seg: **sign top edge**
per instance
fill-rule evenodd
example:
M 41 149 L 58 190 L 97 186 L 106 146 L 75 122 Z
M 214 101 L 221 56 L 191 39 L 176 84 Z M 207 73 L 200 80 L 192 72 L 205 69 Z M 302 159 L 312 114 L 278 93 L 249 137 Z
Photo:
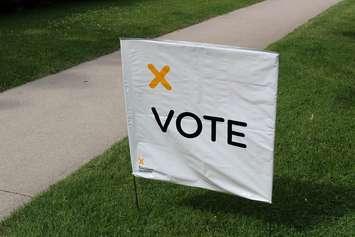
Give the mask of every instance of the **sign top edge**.
M 120 38 L 120 41 L 141 41 L 158 43 L 173 44 L 181 46 L 188 46 L 193 47 L 191 46 L 198 47 L 205 47 L 213 49 L 222 49 L 237 50 L 241 50 L 247 52 L 262 53 L 266 53 L 276 57 L 280 56 L 279 55 L 279 53 L 271 51 L 266 50 L 262 50 L 253 48 L 241 47 L 234 45 L 230 45 L 218 44 L 199 42 L 181 41 L 166 39 L 155 39 L 135 38 Z

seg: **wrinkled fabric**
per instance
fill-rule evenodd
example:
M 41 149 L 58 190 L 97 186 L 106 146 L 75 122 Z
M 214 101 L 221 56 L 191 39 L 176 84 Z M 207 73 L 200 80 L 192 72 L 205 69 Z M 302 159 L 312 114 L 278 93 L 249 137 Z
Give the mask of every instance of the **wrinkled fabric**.
M 133 175 L 145 178 L 159 180 L 233 194 L 249 199 L 271 203 L 272 199 L 273 164 L 278 70 L 278 54 L 269 52 L 217 45 L 198 43 L 132 39 L 121 40 L 121 50 L 124 90 L 128 123 L 128 132 Z M 214 124 L 203 116 L 211 116 L 220 118 Z M 152 64 L 156 71 L 157 75 L 152 72 Z M 185 137 L 184 133 L 190 135 L 195 137 Z M 214 126 L 215 137 L 212 136 Z M 162 129 L 165 124 L 166 130 Z M 156 112 L 155 116 L 152 107 Z

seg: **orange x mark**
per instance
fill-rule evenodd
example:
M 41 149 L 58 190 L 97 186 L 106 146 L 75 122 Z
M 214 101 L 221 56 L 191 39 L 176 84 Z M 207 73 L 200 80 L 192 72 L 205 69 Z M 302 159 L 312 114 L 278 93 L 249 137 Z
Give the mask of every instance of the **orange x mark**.
M 165 75 L 170 71 L 170 67 L 167 65 L 166 65 L 162 68 L 160 72 L 157 70 L 153 64 L 148 64 L 148 69 L 154 74 L 155 78 L 151 81 L 149 85 L 152 89 L 154 88 L 160 83 L 168 90 L 172 90 L 172 88 L 169 82 L 165 79 Z

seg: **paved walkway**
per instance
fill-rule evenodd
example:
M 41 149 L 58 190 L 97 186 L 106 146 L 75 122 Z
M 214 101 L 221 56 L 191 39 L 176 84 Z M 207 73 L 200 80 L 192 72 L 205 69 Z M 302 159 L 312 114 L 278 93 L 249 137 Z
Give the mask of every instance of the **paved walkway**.
M 0 218 L 8 215 L 13 209 L 30 200 L 33 195 L 46 189 L 50 185 L 63 178 L 91 159 L 100 154 L 127 134 L 121 84 L 121 69 L 119 51 L 92 61 L 84 63 L 64 71 L 4 92 L 0 94 L 0 132 L 1 136 L 0 151 Z M 267 0 L 258 4 L 217 17 L 204 22 L 169 34 L 162 37 L 172 39 L 226 44 L 257 48 L 263 48 L 284 36 L 288 33 L 340 0 Z

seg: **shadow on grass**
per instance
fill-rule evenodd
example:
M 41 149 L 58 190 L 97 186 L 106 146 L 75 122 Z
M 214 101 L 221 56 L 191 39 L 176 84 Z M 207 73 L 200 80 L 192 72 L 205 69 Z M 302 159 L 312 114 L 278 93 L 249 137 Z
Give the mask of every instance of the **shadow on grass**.
M 340 33 L 345 37 L 352 39 L 355 39 L 355 31 L 344 31 Z
M 2 16 L 6 17 L 11 16 L 18 16 L 25 13 L 26 14 L 38 11 L 39 12 L 45 10 L 49 10 L 61 8 L 66 9 L 75 10 L 75 8 L 89 7 L 93 7 L 102 8 L 103 5 L 108 6 L 126 6 L 138 1 L 143 1 L 141 0 L 103 0 L 99 1 L 95 0 L 75 0 L 77 1 L 69 0 L 46 0 L 40 1 L 36 0 L 38 1 L 33 1 L 32 0 L 33 4 L 20 4 L 15 1 L 12 3 L 7 3 L 5 0 L 5 3 L 0 2 L 0 20 Z
M 355 107 L 355 86 L 348 85 L 350 86 L 345 86 L 337 90 L 339 91 L 334 99 L 334 106 L 336 106 L 341 107 L 347 109 L 351 109 L 354 105 Z M 351 71 L 350 73 L 349 71 L 348 75 L 352 75 Z M 355 40 L 355 35 L 354 38 Z
M 354 205 L 352 201 L 355 196 L 355 192 L 352 188 L 337 186 L 330 184 L 320 184 L 279 177 L 274 180 L 273 204 L 271 205 L 244 199 L 230 195 L 213 192 L 209 192 L 204 195 L 200 194 L 184 199 L 180 204 L 204 211 L 209 212 L 223 212 L 229 214 L 239 213 L 240 214 L 254 217 L 265 221 L 266 222 L 270 221 L 274 225 L 285 225 L 291 228 L 294 228 L 300 231 L 305 230 L 312 229 L 312 226 L 326 222 L 343 216 L 346 214 L 355 210 Z

